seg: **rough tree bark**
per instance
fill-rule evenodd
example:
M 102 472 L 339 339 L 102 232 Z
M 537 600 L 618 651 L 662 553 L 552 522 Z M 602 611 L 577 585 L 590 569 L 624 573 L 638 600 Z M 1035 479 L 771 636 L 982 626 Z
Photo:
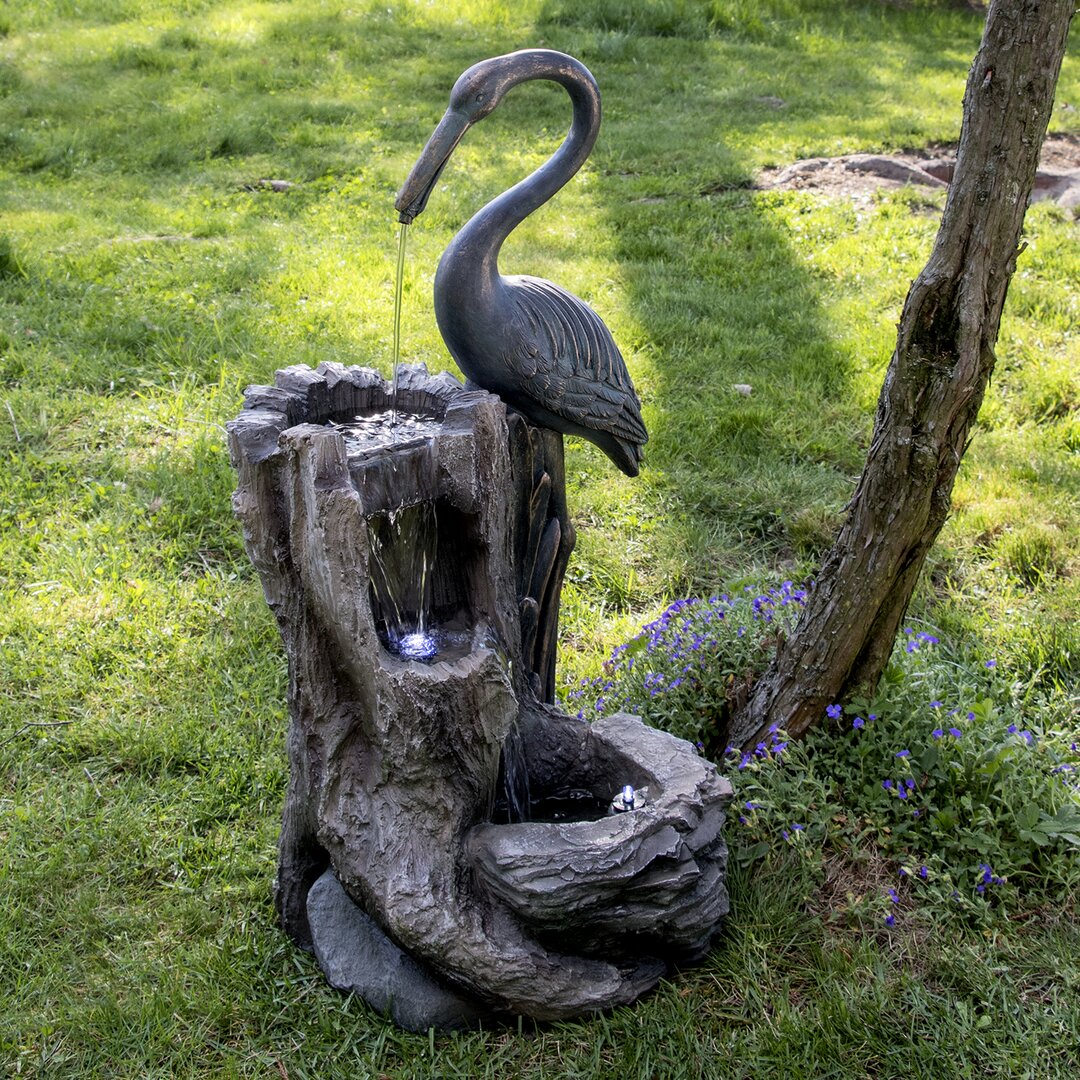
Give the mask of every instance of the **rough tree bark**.
M 947 517 L 954 480 L 995 363 L 994 349 L 1007 288 L 1015 267 L 1021 233 L 1076 0 L 992 0 L 982 42 L 968 77 L 956 168 L 933 253 L 908 293 L 899 326 L 897 342 L 880 397 L 870 451 L 841 531 L 824 564 L 801 620 L 728 728 L 727 743 L 754 744 L 769 725 L 777 722 L 796 738 L 823 719 L 826 705 L 874 689 L 884 668 L 926 556 Z

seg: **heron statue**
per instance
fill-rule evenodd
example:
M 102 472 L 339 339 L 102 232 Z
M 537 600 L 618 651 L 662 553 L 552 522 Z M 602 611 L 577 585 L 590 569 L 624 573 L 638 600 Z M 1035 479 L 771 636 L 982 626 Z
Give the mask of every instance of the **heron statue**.
M 463 72 L 452 89 L 449 107 L 424 148 L 395 201 L 401 223 L 409 224 L 422 212 L 450 156 L 469 127 L 492 112 L 513 86 L 534 79 L 552 80 L 566 88 L 573 105 L 573 123 L 562 145 L 539 169 L 483 207 L 455 236 L 440 260 L 433 287 L 437 324 L 451 354 L 469 381 L 497 395 L 535 424 L 593 441 L 625 474 L 637 476 L 647 435 L 636 394 L 620 352 L 605 324 L 586 303 L 553 283 L 530 276 L 502 276 L 498 270 L 498 254 L 508 235 L 530 214 L 554 196 L 585 163 L 597 136 L 601 116 L 599 90 L 589 70 L 574 58 L 553 50 L 528 49 L 482 61 Z

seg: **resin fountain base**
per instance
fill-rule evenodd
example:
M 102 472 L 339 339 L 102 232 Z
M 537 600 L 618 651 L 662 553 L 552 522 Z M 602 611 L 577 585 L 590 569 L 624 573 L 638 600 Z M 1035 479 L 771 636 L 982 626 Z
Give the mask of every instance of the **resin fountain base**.
M 329 364 L 280 370 L 275 387 L 250 387 L 242 414 L 229 425 L 232 457 L 240 478 L 233 505 L 284 641 L 289 664 L 289 780 L 280 842 L 276 902 L 283 926 L 300 946 L 314 951 L 330 983 L 357 993 L 409 1030 L 467 1025 L 509 1013 L 554 1020 L 628 1003 L 655 985 L 671 965 L 702 957 L 728 908 L 722 823 L 731 788 L 691 746 L 622 713 L 588 725 L 553 709 L 555 636 L 562 579 L 574 540 L 565 504 L 561 436 L 528 425 L 494 396 L 413 367 L 399 369 L 397 439 L 385 433 L 392 388 L 373 371 Z M 637 790 L 632 810 L 598 817 L 626 784 Z M 518 820 L 535 807 L 560 805 L 556 820 Z M 421 661 L 402 642 L 416 632 L 430 642 Z

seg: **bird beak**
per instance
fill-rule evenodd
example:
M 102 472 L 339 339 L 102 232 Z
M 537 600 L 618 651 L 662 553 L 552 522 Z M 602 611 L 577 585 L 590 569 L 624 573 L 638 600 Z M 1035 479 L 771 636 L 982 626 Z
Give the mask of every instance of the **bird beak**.
M 425 208 L 427 201 L 452 153 L 470 125 L 470 119 L 455 110 L 448 109 L 433 132 L 397 196 L 394 204 L 399 213 L 399 222 L 410 224 Z

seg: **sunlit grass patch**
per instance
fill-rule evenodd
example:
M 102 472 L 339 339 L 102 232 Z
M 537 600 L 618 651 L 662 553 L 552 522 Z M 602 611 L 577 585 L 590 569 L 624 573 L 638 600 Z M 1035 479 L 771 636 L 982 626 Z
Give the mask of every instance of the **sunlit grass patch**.
M 735 915 L 706 965 L 677 975 L 637 1008 L 549 1028 L 421 1037 L 405 1035 L 333 990 L 275 928 L 271 894 L 283 783 L 286 676 L 275 627 L 229 508 L 234 479 L 221 426 L 239 410 L 243 389 L 291 363 L 336 360 L 390 370 L 395 225 L 392 197 L 445 106 L 452 80 L 477 58 L 540 43 L 580 55 L 601 82 L 606 118 L 593 156 L 578 177 L 506 245 L 505 270 L 546 275 L 588 300 L 613 328 L 641 394 L 651 437 L 639 479 L 617 476 L 592 444 L 567 440 L 568 491 L 579 541 L 564 590 L 560 684 L 570 690 L 676 599 L 811 575 L 839 525 L 862 460 L 904 293 L 932 245 L 942 196 L 903 190 L 853 200 L 751 189 L 757 169 L 807 156 L 925 146 L 956 139 L 962 84 L 979 37 L 979 15 L 942 3 L 703 0 L 347 3 L 126 0 L 10 0 L 0 18 L 0 753 L 0 1070 L 75 1076 L 455 1076 L 744 1075 L 752 1067 L 805 1076 L 985 1069 L 1070 1078 L 1077 1037 L 1075 918 L 1042 907 L 984 934 L 905 919 L 886 933 L 876 908 L 867 930 L 829 917 L 877 880 L 858 843 L 815 865 L 790 844 L 730 877 Z M 996 659 L 1006 706 L 1049 732 L 1073 724 L 1080 668 L 1077 484 L 1076 225 L 1068 210 L 1034 206 L 1006 309 L 993 385 L 955 492 L 953 512 L 913 609 L 974 656 Z M 403 359 L 452 368 L 434 323 L 430 285 L 441 250 L 475 208 L 539 164 L 564 136 L 570 111 L 557 87 L 523 86 L 464 141 L 409 238 Z M 1077 100 L 1078 61 L 1067 56 L 1058 103 Z M 1074 112 L 1058 107 L 1054 127 L 1077 130 Z

